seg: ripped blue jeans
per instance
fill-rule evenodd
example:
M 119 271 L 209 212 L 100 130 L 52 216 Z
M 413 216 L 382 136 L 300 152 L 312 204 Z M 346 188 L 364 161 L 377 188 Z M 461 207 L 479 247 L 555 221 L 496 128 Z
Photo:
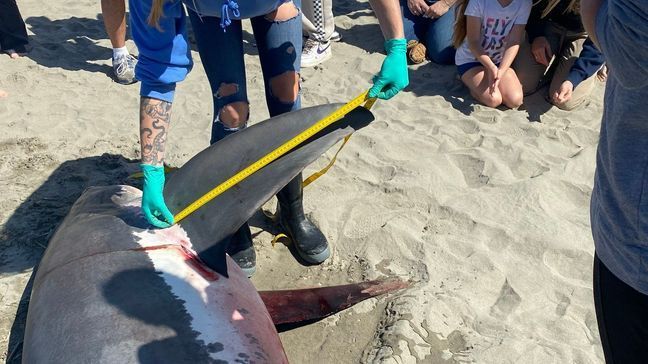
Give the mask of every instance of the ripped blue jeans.
M 220 18 L 201 16 L 189 9 L 189 15 L 203 65 L 208 78 L 213 96 L 214 113 L 211 137 L 212 144 L 241 128 L 227 128 L 220 120 L 220 112 L 226 105 L 238 102 L 249 103 L 246 85 L 246 72 L 244 60 L 243 37 L 241 20 L 233 20 L 224 32 L 220 25 Z M 298 109 L 302 107 L 299 92 L 294 100 L 281 99 L 273 94 L 272 82 L 274 78 L 289 72 L 297 72 L 297 82 L 299 82 L 300 62 L 302 50 L 302 34 L 301 11 L 296 16 L 287 20 L 271 20 L 265 16 L 250 18 L 262 69 L 267 107 L 271 117 Z M 299 6 L 300 1 L 295 1 L 295 7 Z

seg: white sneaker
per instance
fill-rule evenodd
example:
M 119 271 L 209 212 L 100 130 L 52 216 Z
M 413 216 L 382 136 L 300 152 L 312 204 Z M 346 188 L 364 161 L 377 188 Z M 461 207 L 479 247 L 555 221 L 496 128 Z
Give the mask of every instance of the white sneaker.
M 337 42 L 341 41 L 342 37 L 340 33 L 334 30 L 331 35 L 330 40 L 330 41 L 335 42 Z
M 331 42 L 320 42 L 310 38 L 305 41 L 303 50 L 301 58 L 301 67 L 312 67 L 317 65 L 329 59 L 332 55 L 331 46 Z
M 135 57 L 129 54 L 129 55 L 120 57 L 117 59 L 113 59 L 113 71 L 115 76 L 116 82 L 126 85 L 131 84 L 137 82 L 135 75 L 135 68 L 137 61 Z

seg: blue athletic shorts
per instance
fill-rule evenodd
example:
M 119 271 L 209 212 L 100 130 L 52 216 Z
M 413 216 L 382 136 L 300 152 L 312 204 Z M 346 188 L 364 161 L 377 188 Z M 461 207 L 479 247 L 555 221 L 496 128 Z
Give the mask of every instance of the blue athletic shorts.
M 479 66 L 483 67 L 483 65 L 479 62 L 470 62 L 465 64 L 457 65 L 457 67 L 458 73 L 460 77 L 466 72 L 471 69 Z M 499 64 L 496 64 L 497 67 L 499 67 Z

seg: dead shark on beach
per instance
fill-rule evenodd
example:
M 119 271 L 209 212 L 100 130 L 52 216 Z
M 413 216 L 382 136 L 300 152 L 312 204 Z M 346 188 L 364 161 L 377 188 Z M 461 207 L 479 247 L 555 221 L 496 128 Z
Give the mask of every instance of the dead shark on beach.
M 152 229 L 140 212 L 141 190 L 128 186 L 91 187 L 82 194 L 52 237 L 36 273 L 28 313 L 23 349 L 23 363 L 284 363 L 288 361 L 275 326 L 317 320 L 349 307 L 365 299 L 407 287 L 409 283 L 395 278 L 339 286 L 285 291 L 258 292 L 240 268 L 226 254 L 226 238 L 232 234 L 288 182 L 338 141 L 373 121 L 373 115 L 365 108 L 359 107 L 289 152 L 226 191 L 177 224 L 167 229 Z M 339 103 L 303 109 L 266 120 L 232 135 L 202 151 L 169 177 L 164 191 L 165 199 L 172 212 L 176 213 L 233 175 L 340 107 Z

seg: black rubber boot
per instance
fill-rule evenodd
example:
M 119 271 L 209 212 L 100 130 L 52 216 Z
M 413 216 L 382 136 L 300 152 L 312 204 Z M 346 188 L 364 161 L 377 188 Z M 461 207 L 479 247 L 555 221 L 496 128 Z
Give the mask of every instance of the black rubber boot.
M 254 249 L 249 225 L 246 223 L 235 232 L 230 239 L 230 241 L 227 252 L 230 256 L 246 274 L 249 278 L 256 272 L 256 253 Z
M 303 260 L 309 263 L 316 264 L 322 263 L 330 256 L 330 252 L 327 240 L 319 228 L 306 218 L 304 214 L 302 200 L 303 196 L 302 179 L 302 175 L 300 174 L 290 182 L 277 194 L 278 202 L 277 214 L 281 226 L 292 241 L 296 250 Z

